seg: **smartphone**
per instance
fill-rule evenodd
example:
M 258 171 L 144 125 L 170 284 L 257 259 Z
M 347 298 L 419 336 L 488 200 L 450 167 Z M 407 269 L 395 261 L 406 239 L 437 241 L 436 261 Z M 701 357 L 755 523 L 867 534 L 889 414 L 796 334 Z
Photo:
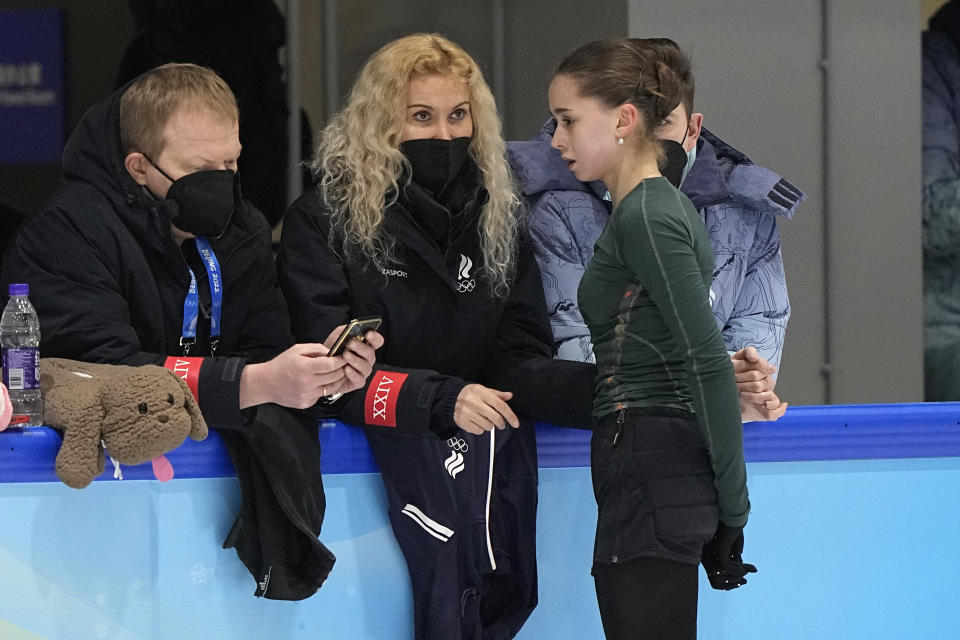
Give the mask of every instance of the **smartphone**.
M 338 356 L 342 354 L 351 339 L 357 339 L 364 340 L 364 336 L 367 331 L 378 329 L 382 321 L 381 316 L 374 316 L 354 319 L 348 322 L 344 329 L 338 337 L 329 351 L 328 356 Z

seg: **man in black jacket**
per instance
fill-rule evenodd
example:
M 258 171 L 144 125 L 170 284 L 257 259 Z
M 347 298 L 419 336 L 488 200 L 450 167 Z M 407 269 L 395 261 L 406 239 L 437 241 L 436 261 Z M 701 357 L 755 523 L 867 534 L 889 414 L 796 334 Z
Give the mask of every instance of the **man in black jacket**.
M 245 504 L 229 539 L 258 581 L 257 595 L 291 600 L 308 596 L 319 587 L 333 563 L 333 556 L 316 539 L 324 511 L 318 446 L 310 428 L 290 428 L 291 415 L 274 405 L 304 409 L 321 399 L 362 387 L 373 366 L 374 349 L 383 343 L 380 334 L 368 333 L 368 344 L 353 340 L 343 357 L 327 357 L 325 344 L 294 344 L 273 261 L 269 231 L 259 213 L 240 197 L 236 165 L 240 150 L 237 108 L 233 93 L 212 70 L 189 64 L 170 64 L 148 72 L 88 111 L 70 138 L 63 153 L 64 178 L 50 200 L 25 222 L 6 252 L 3 280 L 31 284 L 31 299 L 41 319 L 42 355 L 130 365 L 157 364 L 173 369 L 188 382 L 209 425 L 219 430 L 239 473 Z M 292 523 L 295 535 L 284 536 L 283 517 Z M 306 546 L 297 551 L 295 539 Z

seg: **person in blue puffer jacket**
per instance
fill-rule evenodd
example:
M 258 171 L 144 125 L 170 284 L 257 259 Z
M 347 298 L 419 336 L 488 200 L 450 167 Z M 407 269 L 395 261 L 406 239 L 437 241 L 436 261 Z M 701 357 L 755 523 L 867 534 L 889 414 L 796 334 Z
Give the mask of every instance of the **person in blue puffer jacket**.
M 806 195 L 779 175 L 755 163 L 702 127 L 703 114 L 693 112 L 694 83 L 688 56 L 671 39 L 650 39 L 657 45 L 663 61 L 683 79 L 682 102 L 658 128 L 657 137 L 682 147 L 680 187 L 696 206 L 707 227 L 715 258 L 714 281 L 710 292 L 712 308 L 735 367 L 744 420 L 779 419 L 786 407 L 773 392 L 790 310 L 780 246 L 777 218 L 790 219 Z M 528 222 L 544 285 L 544 290 L 559 359 L 594 361 L 589 331 L 580 313 L 577 301 L 577 288 L 596 241 L 608 220 L 612 206 L 603 182 L 580 183 L 550 143 L 556 124 L 551 118 L 532 140 L 508 142 L 508 156 L 529 207 Z
M 923 195 L 922 221 L 924 292 L 925 358 L 925 400 L 930 401 L 960 401 L 960 299 L 960 172 L 960 100 L 957 95 L 960 85 L 960 2 L 952 0 L 933 15 L 922 40 L 922 102 L 923 114 L 922 147 Z

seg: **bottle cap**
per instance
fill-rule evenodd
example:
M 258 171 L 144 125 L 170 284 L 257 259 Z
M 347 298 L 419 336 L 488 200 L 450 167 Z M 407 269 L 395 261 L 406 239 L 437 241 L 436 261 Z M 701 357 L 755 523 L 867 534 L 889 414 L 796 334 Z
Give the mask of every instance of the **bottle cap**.
M 21 283 L 11 283 L 8 288 L 8 292 L 10 296 L 19 295 L 29 295 L 29 284 Z

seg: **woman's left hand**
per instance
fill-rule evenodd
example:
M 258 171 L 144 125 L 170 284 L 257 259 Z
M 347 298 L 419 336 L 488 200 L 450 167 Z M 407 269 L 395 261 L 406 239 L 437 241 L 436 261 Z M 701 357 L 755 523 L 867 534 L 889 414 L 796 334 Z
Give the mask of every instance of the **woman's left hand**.
M 512 393 L 489 388 L 479 384 L 467 384 L 461 391 L 458 396 L 454 411 L 454 421 L 462 429 L 474 435 L 481 435 L 493 429 L 505 429 L 507 424 L 515 428 L 519 427 L 519 420 L 507 403 L 512 397 Z

